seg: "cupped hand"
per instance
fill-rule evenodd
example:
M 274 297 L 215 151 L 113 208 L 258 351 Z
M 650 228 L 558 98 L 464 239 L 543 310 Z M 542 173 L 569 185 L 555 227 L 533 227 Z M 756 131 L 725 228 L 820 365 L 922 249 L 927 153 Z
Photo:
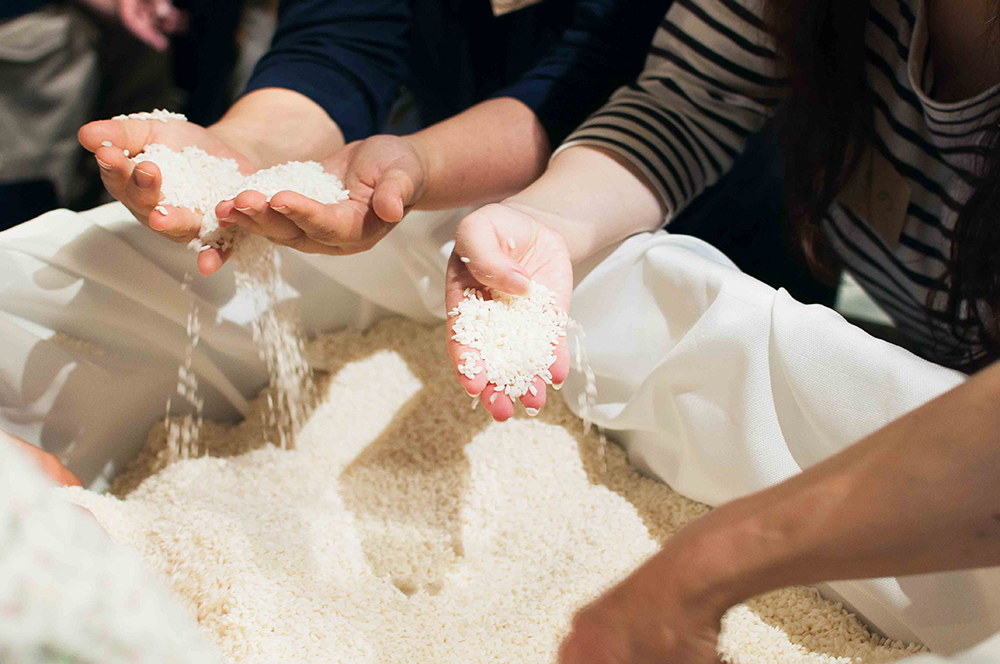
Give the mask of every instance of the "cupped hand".
M 519 295 L 526 294 L 531 280 L 547 287 L 555 293 L 556 305 L 563 311 L 568 311 L 573 287 L 572 265 L 564 237 L 538 220 L 539 215 L 526 206 L 499 203 L 484 206 L 463 219 L 457 228 L 455 249 L 449 261 L 446 278 L 446 305 L 449 312 L 460 303 L 467 288 L 476 288 L 488 299 L 493 290 Z M 511 399 L 489 382 L 483 370 L 470 379 L 462 373 L 457 374 L 459 382 L 470 396 L 478 396 L 486 409 L 496 421 L 504 421 L 514 414 L 514 405 Z M 554 352 L 556 358 L 550 369 L 553 385 L 560 386 L 569 373 L 569 354 L 567 337 L 562 337 Z M 546 401 L 546 385 L 540 377 L 534 377 L 537 394 L 527 393 L 519 399 L 525 408 L 540 410 Z M 449 317 L 447 329 L 449 355 L 456 366 L 465 362 L 461 359 L 463 353 L 476 351 L 452 339 L 454 317 Z
M 64 486 L 81 486 L 80 480 L 70 471 L 53 455 L 13 435 L 0 431 L 0 444 L 11 445 L 20 450 L 44 473 L 55 482 Z
M 103 183 L 110 194 L 125 205 L 139 221 L 168 239 L 186 243 L 198 236 L 203 212 L 165 206 L 166 215 L 155 209 L 161 199 L 162 173 L 153 162 L 134 163 L 122 152 L 127 149 L 133 157 L 150 144 L 161 144 L 176 150 L 189 146 L 199 147 L 214 156 L 235 159 L 244 175 L 257 169 L 248 157 L 212 130 L 193 123 L 171 119 L 166 121 L 129 119 L 96 121 L 83 126 L 77 135 L 83 148 L 95 154 Z M 225 257 L 214 249 L 198 255 L 199 268 L 207 274 L 221 267 Z
M 323 162 L 324 170 L 339 176 L 350 193 L 350 199 L 333 204 L 324 204 L 292 191 L 277 192 L 269 202 L 261 192 L 248 191 L 218 205 L 215 210 L 221 225 L 238 225 L 250 232 L 303 252 L 336 255 L 348 255 L 368 250 L 384 237 L 403 217 L 406 210 L 418 201 L 424 187 L 425 167 L 416 147 L 408 139 L 392 136 L 375 136 L 343 147 Z
M 666 547 L 623 581 L 577 613 L 574 618 L 571 632 L 561 643 L 558 664 L 722 664 L 717 650 L 721 618 L 725 609 L 715 605 L 705 596 L 686 591 L 687 566 L 680 562 L 669 542 Z

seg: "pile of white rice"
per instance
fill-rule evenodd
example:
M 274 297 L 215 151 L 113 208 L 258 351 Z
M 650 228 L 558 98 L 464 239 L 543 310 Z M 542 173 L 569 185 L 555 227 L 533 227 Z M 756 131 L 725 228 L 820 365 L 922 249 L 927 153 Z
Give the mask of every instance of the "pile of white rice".
M 151 112 L 137 112 L 115 116 L 111 119 L 118 121 L 131 120 L 152 120 L 165 123 L 170 120 L 187 121 L 187 117 L 183 114 L 172 112 L 165 109 L 155 109 Z
M 6 664 L 134 664 L 143 662 L 163 664 L 215 664 L 222 659 L 199 637 L 198 630 L 169 591 L 151 577 L 134 555 L 112 544 L 92 519 L 81 518 L 80 510 L 66 502 L 19 449 L 0 440 L 0 662 Z
M 221 227 L 215 214 L 215 206 L 223 200 L 230 199 L 245 191 L 258 191 L 269 199 L 281 190 L 293 190 L 324 204 L 338 203 L 350 197 L 337 176 L 324 171 L 322 165 L 314 161 L 285 163 L 244 176 L 235 160 L 211 155 L 200 148 L 189 146 L 177 151 L 160 144 L 149 144 L 132 160 L 136 163 L 151 161 L 159 167 L 162 177 L 160 204 L 195 210 L 203 215 L 199 237 L 192 242 L 193 248 L 200 249 L 210 246 L 228 250 L 235 249 L 248 234 L 239 226 Z
M 489 382 L 512 399 L 516 399 L 530 392 L 535 393 L 537 389 L 531 384 L 536 376 L 548 384 L 552 383 L 550 368 L 555 360 L 555 349 L 561 338 L 565 337 L 568 315 L 557 308 L 554 293 L 542 284 L 531 281 L 527 296 L 517 296 L 497 291 L 493 291 L 491 299 L 485 299 L 480 291 L 472 288 L 466 289 L 463 300 L 448 314 L 455 319 L 453 325 L 453 339 L 475 351 L 464 352 L 457 370 L 471 379 L 484 370 Z
M 307 348 L 313 365 L 325 371 L 317 380 L 318 402 L 295 438 L 295 449 L 278 449 L 276 433 L 261 422 L 270 391 L 257 398 L 252 415 L 238 426 L 205 423 L 200 443 L 212 456 L 171 463 L 162 427 L 152 431 L 146 448 L 112 487 L 119 498 L 72 489 L 67 493 L 90 510 L 114 538 L 139 553 L 147 565 L 173 587 L 212 644 L 229 663 L 340 662 L 466 664 L 470 662 L 552 663 L 574 610 L 626 575 L 674 532 L 709 509 L 635 473 L 618 446 L 610 446 L 604 471 L 593 435 L 584 436 L 580 422 L 555 398 L 538 418 L 495 423 L 482 411 L 470 411 L 441 341 L 443 330 L 392 319 L 363 334 L 346 332 L 319 338 Z M 769 662 L 851 663 L 891 661 L 918 649 L 874 638 L 857 619 L 808 588 L 791 588 L 762 596 L 729 611 L 723 623 L 722 651 L 729 661 L 745 664 Z
M 240 186 L 244 179 L 235 160 L 213 156 L 199 148 L 189 146 L 177 151 L 160 144 L 151 144 L 144 147 L 143 151 L 132 159 L 134 163 L 153 162 L 160 170 L 162 179 L 160 204 L 183 208 L 203 213 L 214 209 L 215 205 L 223 199 L 227 193 Z

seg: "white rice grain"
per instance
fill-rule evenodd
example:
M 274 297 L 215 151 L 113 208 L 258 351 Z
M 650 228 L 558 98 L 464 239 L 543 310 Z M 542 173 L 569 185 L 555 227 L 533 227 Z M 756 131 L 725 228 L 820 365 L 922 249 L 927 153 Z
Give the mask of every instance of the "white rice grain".
M 453 339 L 479 352 L 488 381 L 514 400 L 528 393 L 535 376 L 551 384 L 550 368 L 555 361 L 554 351 L 561 338 L 565 336 L 568 316 L 556 307 L 554 293 L 542 284 L 531 282 L 527 296 L 516 296 L 494 291 L 493 299 L 487 300 L 476 289 L 467 289 L 464 298 L 448 315 L 455 318 L 453 326 Z
M 232 663 L 320 662 L 553 664 L 574 611 L 629 573 L 681 527 L 709 511 L 664 485 L 638 475 L 619 446 L 608 448 L 607 470 L 602 472 L 594 441 L 581 435 L 579 422 L 558 399 L 537 419 L 519 418 L 500 424 L 461 406 L 466 395 L 451 377 L 452 369 L 437 329 L 392 319 L 363 334 L 350 332 L 318 338 L 309 348 L 315 364 L 332 372 L 320 385 L 321 400 L 300 432 L 295 450 L 281 450 L 264 442 L 273 438 L 262 418 L 270 390 L 255 401 L 253 414 L 240 426 L 207 424 L 200 443 L 213 455 L 166 465 L 163 429 L 155 429 L 145 450 L 113 486 L 122 499 L 69 489 L 66 493 L 92 511 L 113 538 L 133 549 L 181 598 L 221 656 Z M 723 620 L 720 647 L 726 661 L 742 664 L 877 664 L 910 655 L 920 647 L 887 642 L 869 632 L 860 621 L 810 588 L 795 587 L 766 594 L 731 609 Z
M 156 109 L 151 112 L 141 112 L 126 114 L 115 116 L 111 119 L 118 121 L 129 120 L 153 120 L 165 123 L 170 120 L 188 121 L 185 115 L 168 111 L 164 109 Z

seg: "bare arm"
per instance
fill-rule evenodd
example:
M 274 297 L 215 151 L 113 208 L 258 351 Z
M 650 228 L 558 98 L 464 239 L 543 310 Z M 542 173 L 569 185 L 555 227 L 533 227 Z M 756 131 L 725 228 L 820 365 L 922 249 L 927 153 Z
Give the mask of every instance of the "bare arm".
M 575 264 L 608 245 L 636 233 L 655 229 L 663 223 L 667 210 L 645 178 L 624 158 L 598 148 L 587 146 L 576 146 L 559 153 L 543 176 L 528 188 L 504 201 L 505 205 L 530 213 L 539 221 L 562 235 L 567 243 L 571 260 Z
M 301 161 L 324 158 L 344 145 L 344 139 L 339 127 L 319 105 L 307 97 L 295 91 L 278 88 L 266 88 L 251 92 L 238 100 L 216 124 L 207 129 L 244 153 L 259 169 L 287 161 Z
M 702 548 L 720 548 L 714 574 L 728 589 L 725 601 L 736 601 L 770 588 L 796 583 L 909 574 L 987 566 L 1000 564 L 1000 415 L 996 407 L 1000 391 L 1000 364 L 994 364 L 963 384 L 796 477 L 770 489 L 720 508 L 688 535 Z
M 831 458 L 770 489 L 724 505 L 684 530 L 620 585 L 580 613 L 563 650 L 563 664 L 588 661 L 585 652 L 597 645 L 610 649 L 623 644 L 627 652 L 654 653 L 662 659 L 699 651 L 699 656 L 677 661 L 712 662 L 720 617 L 729 606 L 762 592 L 789 585 L 831 580 L 913 574 L 998 565 L 1000 557 L 1000 419 L 995 405 L 1000 394 L 1000 364 L 994 364 L 962 385 L 910 413 Z M 610 661 L 647 661 L 634 658 Z
M 292 192 L 281 192 L 268 201 L 257 192 L 244 192 L 233 201 L 221 203 L 215 211 L 224 224 L 234 224 L 305 252 L 339 255 L 364 251 L 379 241 L 410 207 L 436 209 L 498 200 L 528 185 L 543 172 L 550 153 L 547 136 L 535 113 L 523 103 L 510 97 L 487 100 L 449 119 L 407 137 L 381 135 L 351 143 L 324 161 L 327 170 L 341 175 L 352 199 L 345 203 L 324 206 Z M 316 146 L 311 143 L 303 147 L 316 151 Z
M 425 185 L 417 207 L 434 209 L 497 201 L 526 187 L 543 173 L 551 152 L 545 130 L 533 111 L 520 101 L 512 98 L 498 98 L 485 101 L 459 114 L 408 137 L 425 164 Z

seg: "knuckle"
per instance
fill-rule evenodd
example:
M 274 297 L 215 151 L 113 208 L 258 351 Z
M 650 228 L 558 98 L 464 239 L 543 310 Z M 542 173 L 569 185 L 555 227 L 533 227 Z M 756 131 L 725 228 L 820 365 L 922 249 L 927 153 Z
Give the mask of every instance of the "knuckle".
M 297 235 L 275 241 L 283 245 L 293 249 L 300 250 L 307 244 L 308 237 L 303 234 Z
M 328 245 L 337 245 L 341 240 L 340 235 L 330 226 L 324 225 L 311 228 L 307 233 L 308 237 L 317 242 Z

